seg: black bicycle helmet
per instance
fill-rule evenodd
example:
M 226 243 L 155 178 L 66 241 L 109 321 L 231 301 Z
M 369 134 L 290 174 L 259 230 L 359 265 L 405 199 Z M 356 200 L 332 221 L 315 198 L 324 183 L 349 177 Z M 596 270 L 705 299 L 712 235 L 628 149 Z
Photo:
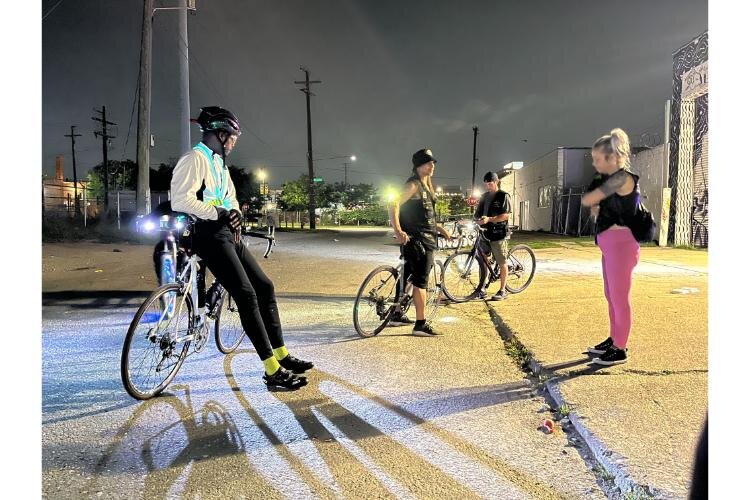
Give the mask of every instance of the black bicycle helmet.
M 217 131 L 224 131 L 237 136 L 241 135 L 241 127 L 238 119 L 232 112 L 223 108 L 217 106 L 201 107 L 201 111 L 197 119 L 191 120 L 199 125 L 202 132 Z

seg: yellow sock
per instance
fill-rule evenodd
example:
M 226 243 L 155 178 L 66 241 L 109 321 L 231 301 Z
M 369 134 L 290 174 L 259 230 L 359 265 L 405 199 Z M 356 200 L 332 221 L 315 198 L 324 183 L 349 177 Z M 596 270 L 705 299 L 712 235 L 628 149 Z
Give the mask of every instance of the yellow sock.
M 281 346 L 281 347 L 274 349 L 273 348 L 273 353 L 276 360 L 280 360 L 288 356 L 290 354 L 285 346 Z
M 265 371 L 267 375 L 272 375 L 280 369 L 280 365 L 277 359 L 273 356 L 263 360 Z

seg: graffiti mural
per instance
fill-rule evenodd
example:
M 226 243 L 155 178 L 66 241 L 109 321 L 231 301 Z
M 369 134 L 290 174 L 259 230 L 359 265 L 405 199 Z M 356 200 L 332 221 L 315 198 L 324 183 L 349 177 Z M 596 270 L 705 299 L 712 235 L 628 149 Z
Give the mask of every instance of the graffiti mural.
M 708 33 L 706 32 L 681 48 L 674 54 L 673 65 L 673 92 L 670 121 L 669 152 L 669 184 L 672 188 L 672 198 L 677 199 L 677 171 L 679 148 L 681 95 L 683 86 L 682 76 L 688 71 L 708 61 Z M 703 151 L 704 137 L 707 136 L 708 96 L 704 95 L 695 100 L 695 149 L 693 157 L 695 163 L 693 187 L 694 191 L 693 198 L 694 202 L 700 200 L 696 209 L 696 202 L 693 207 L 692 228 L 692 239 L 695 245 L 707 246 L 707 215 L 708 211 L 707 174 L 707 168 L 697 168 L 701 163 L 701 158 L 705 160 L 707 151 Z M 676 206 L 674 202 L 670 207 L 669 238 L 670 242 L 674 240 L 675 221 L 675 210 Z
M 706 94 L 696 99 L 695 122 L 695 150 L 694 154 L 695 164 L 693 172 L 693 203 L 691 221 L 691 238 L 693 246 L 708 247 L 708 95 Z

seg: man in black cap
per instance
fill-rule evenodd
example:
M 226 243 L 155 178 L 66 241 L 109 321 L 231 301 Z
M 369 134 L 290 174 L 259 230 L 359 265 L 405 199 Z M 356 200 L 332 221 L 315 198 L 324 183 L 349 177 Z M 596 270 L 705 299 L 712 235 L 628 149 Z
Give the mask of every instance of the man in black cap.
M 411 334 L 418 336 L 433 336 L 438 335 L 426 321 L 425 314 L 426 291 L 429 275 L 434 262 L 433 254 L 437 247 L 437 239 L 439 234 L 446 238 L 452 239 L 445 229 L 437 225 L 435 217 L 435 195 L 431 180 L 435 167 L 436 161 L 430 149 L 421 149 L 412 156 L 412 176 L 407 179 L 402 193 L 390 208 L 391 219 L 396 237 L 400 243 L 405 260 L 404 274 L 413 284 L 413 296 L 416 312 L 416 320 Z M 390 325 L 405 325 L 413 323 L 401 311 L 397 311 L 391 321 Z
M 499 189 L 499 178 L 496 172 L 489 171 L 484 175 L 484 184 L 487 190 L 480 199 L 475 210 L 474 218 L 479 220 L 479 224 L 486 229 L 484 234 L 489 241 L 490 251 L 499 265 L 500 277 L 500 288 L 490 299 L 495 300 L 501 300 L 507 298 L 507 293 L 505 289 L 508 271 L 506 260 L 507 248 L 507 224 L 511 211 L 508 193 Z

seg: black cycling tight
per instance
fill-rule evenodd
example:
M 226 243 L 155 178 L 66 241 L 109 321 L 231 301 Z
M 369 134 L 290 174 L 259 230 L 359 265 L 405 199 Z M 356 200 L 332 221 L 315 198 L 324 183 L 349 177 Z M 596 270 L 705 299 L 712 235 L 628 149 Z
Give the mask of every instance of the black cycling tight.
M 225 227 L 220 227 L 207 221 L 197 227 L 192 246 L 196 252 L 205 262 L 208 268 L 228 292 L 237 304 L 243 329 L 250 339 L 258 354 L 262 360 L 272 357 L 274 348 L 278 348 L 284 345 L 280 321 L 273 283 L 265 274 L 244 244 L 235 242 L 233 234 Z

